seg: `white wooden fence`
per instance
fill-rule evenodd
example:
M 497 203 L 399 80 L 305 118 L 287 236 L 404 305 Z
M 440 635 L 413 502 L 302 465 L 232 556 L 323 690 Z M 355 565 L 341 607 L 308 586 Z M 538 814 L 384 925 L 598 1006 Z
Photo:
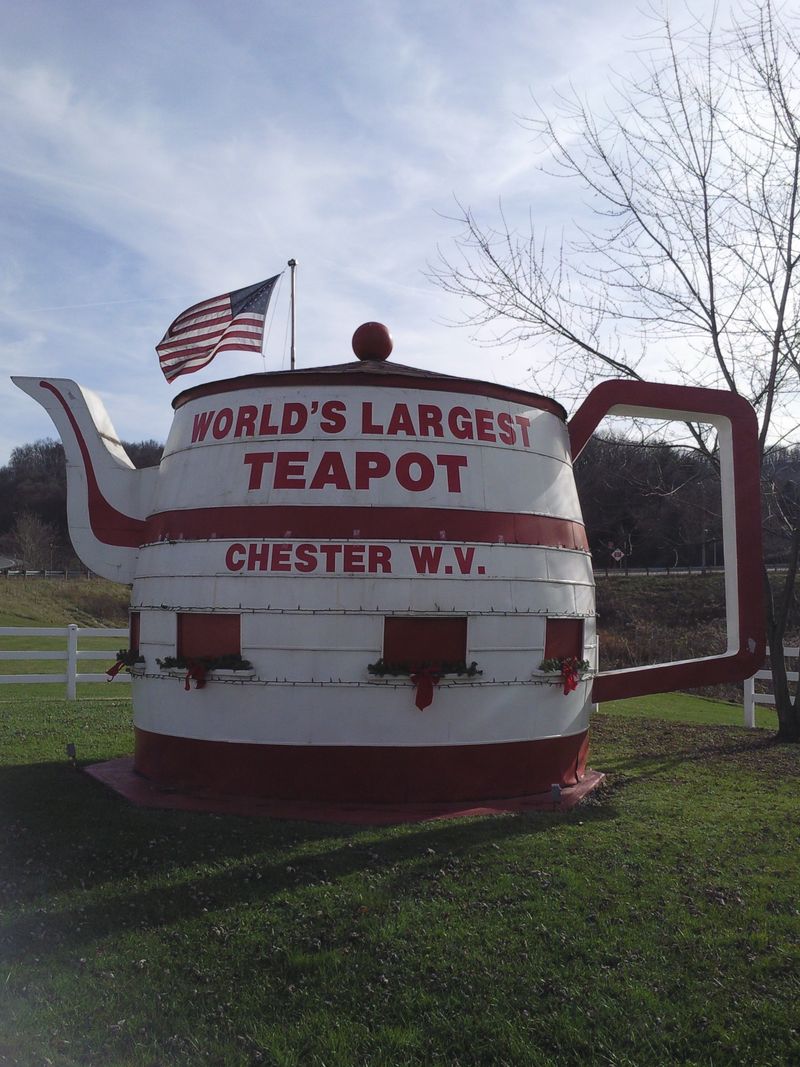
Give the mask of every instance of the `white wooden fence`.
M 106 673 L 78 673 L 78 661 L 101 660 L 111 664 L 115 652 L 106 650 L 79 650 L 79 638 L 128 638 L 128 628 L 103 628 L 81 627 L 71 624 L 65 627 L 0 627 L 0 637 L 25 636 L 67 637 L 66 650 L 0 650 L 0 660 L 56 660 L 67 661 L 64 673 L 40 674 L 0 675 L 0 684 L 65 683 L 67 699 L 76 700 L 76 682 L 101 682 L 109 680 Z M 772 693 L 755 692 L 755 681 L 772 681 L 772 671 L 766 667 L 744 682 L 744 722 L 746 727 L 755 728 L 755 704 L 774 705 L 776 700 Z M 784 647 L 783 653 L 785 658 L 800 657 L 800 647 Z M 123 670 L 115 678 L 115 682 L 130 683 L 130 675 Z M 800 671 L 788 671 L 787 676 L 789 682 L 798 683 Z
M 103 660 L 110 666 L 115 660 L 114 651 L 102 650 L 78 650 L 79 638 L 113 637 L 127 639 L 129 634 L 128 628 L 103 628 L 79 627 L 75 623 L 62 628 L 0 627 L 0 637 L 27 636 L 66 637 L 67 643 L 66 649 L 50 651 L 36 650 L 0 650 L 0 660 L 58 660 L 67 661 L 64 673 L 38 674 L 0 675 L 0 684 L 43 683 L 66 683 L 66 695 L 69 700 L 76 700 L 76 683 L 108 681 L 107 673 L 78 673 L 78 662 L 88 660 Z M 115 682 L 130 682 L 130 675 L 123 670 L 116 676 Z
M 755 684 L 757 680 L 772 682 L 772 671 L 768 668 L 764 668 L 744 682 L 744 725 L 751 728 L 755 727 L 755 704 L 775 705 L 775 698 L 773 693 L 755 692 Z M 785 658 L 800 657 L 800 648 L 783 646 L 783 654 Z M 791 682 L 798 683 L 799 671 L 787 671 L 787 679 Z M 767 656 L 771 651 L 767 649 Z

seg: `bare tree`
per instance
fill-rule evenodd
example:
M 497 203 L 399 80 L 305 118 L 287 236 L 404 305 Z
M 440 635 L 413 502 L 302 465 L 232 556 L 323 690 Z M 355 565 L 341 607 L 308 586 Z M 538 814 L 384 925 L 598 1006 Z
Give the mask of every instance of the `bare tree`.
M 642 378 L 648 350 L 667 355 L 671 374 L 676 380 L 729 389 L 750 399 L 759 416 L 762 454 L 789 429 L 788 407 L 796 393 L 800 371 L 800 308 L 796 291 L 800 256 L 800 41 L 795 20 L 768 0 L 744 7 L 729 29 L 694 21 L 682 30 L 668 16 L 654 14 L 654 38 L 642 44 L 639 75 L 611 82 L 614 98 L 600 111 L 575 92 L 526 120 L 544 155 L 544 170 L 576 183 L 588 197 L 589 222 L 555 244 L 530 221 L 522 232 L 513 227 L 501 211 L 496 225 L 484 225 L 468 206 L 459 205 L 457 219 L 462 228 L 451 253 L 442 253 L 431 274 L 443 289 L 469 299 L 465 322 L 489 344 L 535 344 L 542 357 L 533 375 L 536 387 L 548 389 L 557 375 L 560 396 L 581 392 L 602 376 Z M 792 556 L 785 586 L 777 594 L 768 588 L 767 631 L 771 648 L 782 647 L 800 550 L 800 516 L 789 506 L 782 512 Z M 776 695 L 780 739 L 800 740 L 800 695 L 793 695 L 779 671 Z M 689 427 L 696 446 L 713 459 L 717 445 L 707 428 Z
M 37 515 L 25 510 L 17 516 L 11 532 L 15 554 L 27 569 L 44 570 L 52 567 L 54 551 L 58 548 L 58 531 L 53 525 L 43 522 Z

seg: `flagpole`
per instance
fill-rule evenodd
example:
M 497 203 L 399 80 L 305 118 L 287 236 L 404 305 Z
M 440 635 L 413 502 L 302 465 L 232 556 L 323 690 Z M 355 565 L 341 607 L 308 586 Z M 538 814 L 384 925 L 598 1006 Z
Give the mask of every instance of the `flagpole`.
M 287 264 L 291 272 L 291 291 L 290 300 L 291 330 L 290 353 L 290 368 L 293 372 L 295 368 L 296 344 L 295 346 L 296 330 L 295 305 L 296 289 L 295 281 L 297 262 L 295 259 L 290 259 Z

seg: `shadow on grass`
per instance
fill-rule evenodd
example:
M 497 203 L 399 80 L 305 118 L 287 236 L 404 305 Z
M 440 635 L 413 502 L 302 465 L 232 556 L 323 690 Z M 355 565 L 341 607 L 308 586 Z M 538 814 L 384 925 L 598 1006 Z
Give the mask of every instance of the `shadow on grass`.
M 772 732 L 764 730 L 751 731 L 742 727 L 715 724 L 703 725 L 676 723 L 660 720 L 621 718 L 596 716 L 594 722 L 594 742 L 601 750 L 610 745 L 615 751 L 601 760 L 604 769 L 615 775 L 638 771 L 627 775 L 628 781 L 674 771 L 682 766 L 691 767 L 699 763 L 712 764 L 739 773 L 765 774 L 772 779 L 800 776 L 800 745 L 779 743 Z M 621 783 L 617 780 L 612 783 L 612 793 Z
M 0 839 L 5 839 L 3 890 L 24 907 L 21 915 L 7 926 L 2 940 L 14 956 L 81 946 L 106 937 L 139 929 L 164 928 L 215 911 L 246 905 L 260 906 L 285 894 L 293 900 L 318 886 L 338 886 L 352 875 L 386 876 L 395 895 L 413 893 L 442 867 L 443 858 L 478 861 L 485 850 L 520 837 L 530 838 L 570 823 L 614 819 L 613 806 L 597 803 L 580 806 L 567 813 L 542 813 L 469 818 L 404 825 L 391 828 L 312 823 L 135 808 L 62 764 L 40 764 L 0 769 L 0 802 L 4 816 Z

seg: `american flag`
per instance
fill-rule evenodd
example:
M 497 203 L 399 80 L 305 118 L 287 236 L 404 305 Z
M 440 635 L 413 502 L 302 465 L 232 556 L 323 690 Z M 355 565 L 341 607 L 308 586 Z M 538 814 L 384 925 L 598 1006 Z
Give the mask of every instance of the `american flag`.
M 280 275 L 254 285 L 200 302 L 187 309 L 174 320 L 156 347 L 162 371 L 169 383 L 181 375 L 194 372 L 208 365 L 218 353 L 230 350 L 260 351 L 262 347 L 266 313 L 273 290 Z

